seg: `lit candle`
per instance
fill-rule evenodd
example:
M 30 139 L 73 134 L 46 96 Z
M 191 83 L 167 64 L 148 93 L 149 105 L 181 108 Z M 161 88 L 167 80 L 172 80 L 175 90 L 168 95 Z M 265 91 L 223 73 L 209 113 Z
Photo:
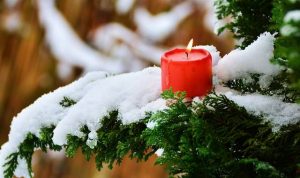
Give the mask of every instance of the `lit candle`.
M 177 48 L 169 51 L 163 54 L 161 58 L 162 80 L 162 90 L 167 90 L 171 88 L 174 92 L 181 91 L 186 92 L 187 97 L 191 97 L 202 96 L 206 95 L 212 88 L 212 58 L 209 52 L 203 49 L 192 49 L 193 41 L 192 39 L 186 49 L 181 49 Z

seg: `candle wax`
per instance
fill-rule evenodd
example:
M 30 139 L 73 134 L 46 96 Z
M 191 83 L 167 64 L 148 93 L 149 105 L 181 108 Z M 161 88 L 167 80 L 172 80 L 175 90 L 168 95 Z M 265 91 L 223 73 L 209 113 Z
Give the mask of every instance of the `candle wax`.
M 186 55 L 186 49 L 174 49 L 164 54 L 161 59 L 162 77 L 162 90 L 166 90 L 172 88 L 174 92 L 178 91 L 182 91 L 186 92 L 188 98 L 189 97 L 204 96 L 211 90 L 212 86 L 212 62 L 211 55 L 206 50 L 200 49 L 193 49 Z

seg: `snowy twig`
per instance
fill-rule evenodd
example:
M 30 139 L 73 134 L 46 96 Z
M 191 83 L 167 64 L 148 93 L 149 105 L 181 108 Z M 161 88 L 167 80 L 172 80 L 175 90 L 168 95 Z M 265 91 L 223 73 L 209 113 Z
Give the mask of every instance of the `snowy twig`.
M 160 42 L 167 38 L 168 36 L 176 30 L 178 25 L 189 15 L 193 12 L 191 3 L 190 1 L 186 1 L 174 7 L 174 8 L 167 12 L 163 12 L 159 14 L 155 15 L 150 14 L 145 8 L 138 8 L 135 10 L 134 19 L 138 29 L 138 33 L 142 36 L 148 40 L 152 42 Z
M 130 51 L 140 59 L 143 59 L 149 62 L 153 63 L 157 65 L 160 65 L 160 58 L 163 53 L 164 49 L 159 48 L 144 41 L 137 35 L 132 31 L 121 25 L 117 23 L 110 23 L 96 30 L 94 37 L 93 42 L 98 48 L 107 53 L 110 52 L 113 47 L 120 44 L 120 42 L 125 43 L 130 49 Z
M 77 66 L 82 67 L 85 71 L 100 70 L 115 73 L 120 73 L 125 71 L 124 67 L 121 61 L 108 58 L 89 46 L 80 39 L 60 13 L 54 6 L 54 0 L 39 0 L 38 2 L 40 22 L 44 26 L 46 33 L 46 40 L 49 45 L 52 52 L 56 58 L 66 64 L 73 66 Z

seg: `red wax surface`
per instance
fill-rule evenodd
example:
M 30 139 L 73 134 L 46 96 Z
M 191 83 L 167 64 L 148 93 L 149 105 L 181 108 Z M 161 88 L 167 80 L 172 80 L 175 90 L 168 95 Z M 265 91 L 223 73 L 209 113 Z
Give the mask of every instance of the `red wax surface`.
M 168 90 L 171 86 L 174 92 L 181 91 L 185 91 L 188 97 L 205 96 L 212 88 L 212 59 L 210 54 L 208 51 L 201 49 L 193 49 L 189 52 L 187 57 L 186 53 L 186 49 L 175 49 L 165 53 L 161 58 L 162 80 L 162 90 Z

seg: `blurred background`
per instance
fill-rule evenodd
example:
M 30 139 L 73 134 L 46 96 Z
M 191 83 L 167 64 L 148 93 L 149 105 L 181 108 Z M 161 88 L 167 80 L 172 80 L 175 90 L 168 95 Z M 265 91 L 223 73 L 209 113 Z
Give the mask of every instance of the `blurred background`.
M 0 0 L 0 145 L 7 141 L 10 123 L 14 116 L 40 96 L 61 86 L 68 84 L 89 71 L 102 70 L 117 74 L 126 72 L 137 71 L 148 66 L 159 65 L 161 54 L 165 51 L 177 46 L 185 46 L 192 37 L 195 45 L 214 45 L 223 55 L 230 51 L 234 45 L 232 35 L 226 32 L 217 36 L 214 32 L 225 22 L 217 21 L 214 13 L 213 0 L 56 0 Z M 74 159 L 65 158 L 63 153 L 50 152 L 46 154 L 38 152 L 34 156 L 33 162 L 35 177 L 42 178 L 151 178 L 163 178 L 168 176 L 163 166 L 154 166 L 155 156 L 146 163 L 138 163 L 134 160 L 125 159 L 121 166 L 117 166 L 112 170 L 105 168 L 98 173 L 93 162 L 86 162 L 79 152 Z

